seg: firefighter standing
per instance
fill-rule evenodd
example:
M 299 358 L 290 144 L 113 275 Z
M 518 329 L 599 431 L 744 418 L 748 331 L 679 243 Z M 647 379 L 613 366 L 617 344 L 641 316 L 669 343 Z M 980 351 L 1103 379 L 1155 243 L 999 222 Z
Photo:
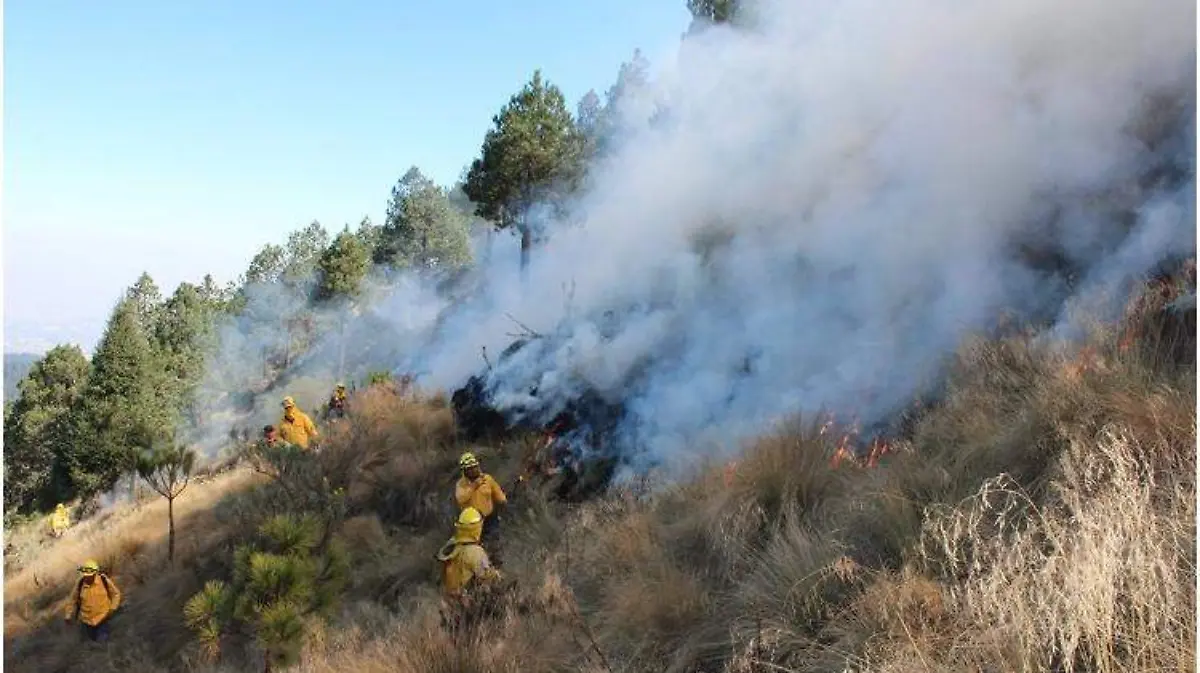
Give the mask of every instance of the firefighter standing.
M 310 417 L 297 408 L 292 397 L 288 396 L 283 399 L 283 416 L 279 424 L 279 434 L 283 440 L 302 449 L 309 448 L 310 443 L 319 440 L 319 434 Z
M 346 387 L 343 383 L 338 383 L 335 388 L 334 392 L 328 403 L 328 408 L 326 412 L 326 420 L 339 420 L 345 418 L 346 414 L 345 406 L 347 397 Z
M 63 536 L 70 525 L 70 515 L 63 503 L 59 503 L 50 518 L 50 528 L 52 536 L 57 538 Z
M 475 508 L 483 518 L 482 538 L 493 550 L 493 557 L 497 557 L 499 529 L 498 510 L 507 504 L 507 497 L 497 481 L 489 474 L 482 472 L 479 461 L 473 453 L 467 452 L 460 457 L 459 466 L 462 471 L 462 476 L 457 482 L 455 488 L 455 501 L 459 508 Z
M 121 604 L 121 594 L 116 584 L 106 575 L 100 572 L 99 564 L 94 560 L 88 560 L 79 569 L 80 577 L 67 604 L 65 618 L 67 623 L 77 619 L 82 627 L 82 636 L 94 642 L 106 642 L 109 637 L 109 619 Z

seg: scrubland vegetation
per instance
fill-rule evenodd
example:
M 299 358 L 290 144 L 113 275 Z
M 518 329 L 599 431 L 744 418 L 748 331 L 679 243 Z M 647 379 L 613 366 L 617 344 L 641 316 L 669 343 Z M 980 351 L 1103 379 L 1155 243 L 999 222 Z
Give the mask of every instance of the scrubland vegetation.
M 786 13 L 756 41 L 739 37 L 763 18 L 733 0 L 688 0 L 698 23 L 729 24 L 689 44 L 676 88 L 650 92 L 647 64 L 638 52 L 603 97 L 588 91 L 572 114 L 562 92 L 538 71 L 503 105 L 458 184 L 439 187 L 413 167 L 394 186 L 384 220 L 331 234 L 316 221 L 259 250 L 237 281 L 183 283 L 166 299 L 146 274 L 120 295 L 95 353 L 62 344 L 33 364 L 5 408 L 5 670 L 35 672 L 171 671 L 662 672 L 1035 671 L 1077 673 L 1192 670 L 1195 665 L 1195 244 L 1172 227 L 1194 215 L 1194 87 L 1176 26 L 1128 20 L 1184 4 L 1108 3 L 1101 9 L 963 6 L 927 37 L 874 30 L 884 8 L 848 9 L 810 51 L 795 48 L 803 16 Z M 935 369 L 946 377 L 890 425 L 873 460 L 850 460 L 843 451 L 856 409 L 791 418 L 686 475 L 647 470 L 571 501 L 556 497 L 557 477 L 535 471 L 546 437 L 512 431 L 482 445 L 465 442 L 447 391 L 423 382 L 506 372 L 508 398 L 570 399 L 580 371 L 643 404 L 629 427 L 674 413 L 659 436 L 767 416 L 782 396 L 804 409 L 815 399 L 852 399 L 888 386 L 891 399 L 918 394 L 907 374 Z M 502 583 L 482 594 L 465 629 L 449 632 L 440 621 L 437 552 L 452 531 L 457 458 L 470 449 L 510 495 L 501 530 Z M 78 564 L 95 557 L 125 596 L 107 645 L 85 643 L 61 619 Z M 286 394 L 322 423 L 316 454 L 250 446 Z M 1143 279 L 1124 315 L 1070 340 L 1063 309 L 1095 300 L 1109 278 Z M 169 560 L 168 502 L 126 480 L 191 462 L 188 446 L 205 458 L 174 502 L 174 561 Z M 808 68 L 846 39 L 843 29 L 878 48 L 851 63 L 793 72 L 775 51 Z M 997 26 L 967 63 L 1013 69 L 1012 82 L 958 71 L 957 54 L 981 26 Z M 502 335 L 551 344 L 506 371 L 494 344 Z M 329 423 L 320 408 L 336 380 L 350 383 L 347 418 Z M 75 523 L 62 539 L 49 537 L 43 515 L 59 502 L 71 504 Z M 515 233 L 512 266 L 484 261 L 495 229 Z M 956 111 L 993 110 L 997 132 L 986 141 Z M 1101 58 L 1084 50 L 1115 25 L 1131 36 Z M 935 366 L 967 323 L 996 329 L 963 340 L 944 370 Z M 1007 329 L 978 315 L 1011 303 L 1025 308 Z M 763 376 L 760 364 L 803 359 L 786 377 Z M 512 303 L 541 317 L 537 333 L 508 312 Z M 854 84 L 825 89 L 827 67 Z M 876 77 L 875 64 L 895 66 L 894 81 Z M 946 101 L 922 102 L 944 87 Z
M 452 635 L 438 625 L 435 550 L 449 533 L 451 486 L 460 445 L 445 399 L 376 386 L 352 398 L 348 422 L 333 429 L 315 472 L 343 499 L 341 512 L 326 516 L 348 553 L 344 587 L 323 614 L 304 617 L 296 671 L 914 671 L 1100 671 L 1191 670 L 1195 659 L 1195 379 L 1190 346 L 1161 340 L 1162 302 L 1143 302 L 1116 328 L 1097 328 L 1083 347 L 1070 349 L 1023 334 L 964 343 L 941 401 L 923 410 L 908 434 L 872 469 L 848 462 L 830 466 L 839 438 L 818 419 L 798 419 L 755 440 L 734 467 L 712 466 L 684 484 L 617 484 L 604 496 L 571 506 L 548 498 L 536 479 L 514 487 L 504 537 L 504 585 L 472 630 Z M 256 670 L 263 653 L 247 633 L 229 632 L 214 662 L 184 621 L 183 605 L 209 581 L 228 577 L 235 552 L 271 516 L 320 512 L 303 489 L 320 490 L 298 469 L 276 481 L 244 466 L 187 490 L 178 502 L 180 562 L 166 567 L 162 501 L 148 501 L 84 524 L 59 541 L 34 549 L 30 530 L 9 536 L 28 558 L 6 578 L 6 667 L 15 671 L 153 670 L 190 671 Z M 82 647 L 53 611 L 68 590 L 77 557 L 99 556 L 129 596 L 108 648 Z M 480 451 L 485 467 L 507 486 L 513 485 L 537 438 L 516 438 Z

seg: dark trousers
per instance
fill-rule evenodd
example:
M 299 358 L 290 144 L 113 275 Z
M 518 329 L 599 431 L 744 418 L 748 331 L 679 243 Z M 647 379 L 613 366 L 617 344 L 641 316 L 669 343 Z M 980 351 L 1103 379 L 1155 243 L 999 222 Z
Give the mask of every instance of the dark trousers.
M 107 642 L 110 634 L 109 621 L 107 618 L 95 626 L 88 625 L 81 622 L 81 634 L 82 638 L 95 642 Z
M 498 517 L 495 511 L 492 515 L 484 518 L 481 535 L 481 544 L 488 555 L 489 560 L 492 565 L 499 567 L 500 563 L 500 543 L 499 539 L 500 531 L 500 526 Z

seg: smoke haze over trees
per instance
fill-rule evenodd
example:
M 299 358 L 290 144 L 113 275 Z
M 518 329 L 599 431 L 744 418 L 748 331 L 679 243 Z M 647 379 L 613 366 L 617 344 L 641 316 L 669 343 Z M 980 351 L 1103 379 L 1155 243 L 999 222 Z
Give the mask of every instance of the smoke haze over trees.
M 256 253 L 238 282 L 218 288 L 210 278 L 177 287 L 167 296 L 144 274 L 116 304 L 95 356 L 55 348 L 32 369 L 6 418 L 6 511 L 107 491 L 134 469 L 136 455 L 162 435 L 200 446 L 209 457 L 228 447 L 231 432 L 273 421 L 284 393 L 311 409 L 323 402 L 337 377 L 360 383 L 374 370 L 413 373 L 426 386 L 452 390 L 485 366 L 480 350 L 498 354 L 512 342 L 513 317 L 547 337 L 494 367 L 488 379 L 501 405 L 518 409 L 538 389 L 538 413 L 550 416 L 587 389 L 627 405 L 620 443 L 636 467 L 737 450 L 737 442 L 792 414 L 832 407 L 871 421 L 891 413 L 937 379 L 946 357 L 969 331 L 996 329 L 1005 314 L 1041 325 L 1069 325 L 1070 308 L 1115 309 L 1132 281 L 1194 250 L 1194 5 L 1180 0 L 1036 3 L 1031 0 L 955 6 L 924 0 L 886 5 L 862 2 L 721 2 L 688 2 L 696 20 L 672 61 L 652 66 L 640 52 L 573 105 L 540 69 L 481 125 L 480 147 L 459 185 L 435 185 L 416 167 L 399 166 L 384 221 L 330 230 L 315 221 Z

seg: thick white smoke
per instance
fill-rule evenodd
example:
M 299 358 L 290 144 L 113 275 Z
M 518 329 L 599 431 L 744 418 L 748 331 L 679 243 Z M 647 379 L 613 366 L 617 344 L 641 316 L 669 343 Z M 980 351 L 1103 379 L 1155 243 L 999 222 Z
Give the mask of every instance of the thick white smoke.
M 595 186 L 580 202 L 583 226 L 557 229 L 549 245 L 534 252 L 526 286 L 520 284 L 515 251 L 495 249 L 481 296 L 446 320 L 435 343 L 410 361 L 433 386 L 454 388 L 482 367 L 481 345 L 495 355 L 512 341 L 513 317 L 554 336 L 546 347 L 521 351 L 492 372 L 502 402 L 517 403 L 537 383 L 539 399 L 565 401 L 587 385 L 628 403 L 626 428 L 650 460 L 686 459 L 697 453 L 728 449 L 780 416 L 825 406 L 858 412 L 866 422 L 904 402 L 969 330 L 988 328 L 1003 310 L 1053 318 L 1073 293 L 1098 291 L 1171 255 L 1194 253 L 1195 4 L 1189 0 L 781 1 L 758 6 L 762 24 L 752 31 L 714 29 L 688 39 L 637 105 L 663 111 L 626 137 L 617 154 L 595 170 Z M 1058 264 L 1038 268 L 1020 250 L 1055 252 Z

